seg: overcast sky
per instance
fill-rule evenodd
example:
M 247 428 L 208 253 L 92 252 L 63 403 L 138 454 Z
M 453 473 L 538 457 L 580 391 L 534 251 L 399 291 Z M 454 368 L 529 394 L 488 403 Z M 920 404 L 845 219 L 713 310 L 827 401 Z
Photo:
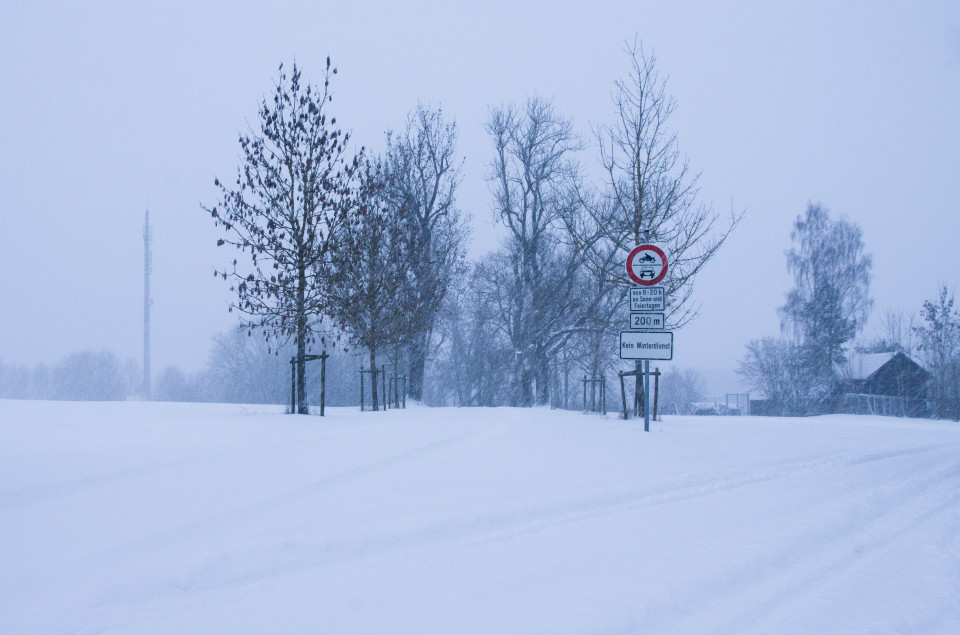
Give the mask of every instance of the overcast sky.
M 439 107 L 460 126 L 459 150 L 466 158 L 458 205 L 472 217 L 471 259 L 498 247 L 489 191 L 483 177 L 492 147 L 482 127 L 491 105 L 522 102 L 533 93 L 551 99 L 585 136 L 584 165 L 597 166 L 589 127 L 611 120 L 610 88 L 629 71 L 623 43 L 637 38 L 654 53 L 679 106 L 671 122 L 694 169 L 701 171 L 701 199 L 721 213 L 745 209 L 745 220 L 695 285 L 701 317 L 675 335 L 675 364 L 709 370 L 734 368 L 748 339 L 779 333 L 777 310 L 790 286 L 784 259 L 793 220 L 811 200 L 858 224 L 874 261 L 870 334 L 889 308 L 915 313 L 942 281 L 955 290 L 960 275 L 960 2 L 902 2 L 517 2 L 167 2 L 3 2 L 0 14 L 0 361 L 51 364 L 67 353 L 93 348 L 140 360 L 142 348 L 143 215 L 149 207 L 155 234 L 153 289 L 153 374 L 171 363 L 191 372 L 203 368 L 213 335 L 232 326 L 227 285 L 211 273 L 234 255 L 216 247 L 217 231 L 200 205 L 215 202 L 214 176 L 230 180 L 238 169 L 238 133 L 256 122 L 257 103 L 271 90 L 279 62 L 297 61 L 310 81 L 319 82 L 328 53 L 338 68 L 331 111 L 359 142 L 379 150 L 385 130 L 399 127 L 418 102 Z

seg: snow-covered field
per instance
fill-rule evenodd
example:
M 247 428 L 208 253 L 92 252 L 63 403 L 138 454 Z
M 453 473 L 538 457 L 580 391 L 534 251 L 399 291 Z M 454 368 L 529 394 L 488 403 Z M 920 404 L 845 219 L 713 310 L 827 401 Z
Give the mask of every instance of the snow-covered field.
M 230 405 L 0 401 L 0 633 L 960 633 L 960 426 L 951 423 L 845 416 L 800 419 L 667 417 L 644 434 L 641 422 L 541 409 L 409 409 L 376 414 L 333 408 L 326 418 L 282 415 L 279 408 Z

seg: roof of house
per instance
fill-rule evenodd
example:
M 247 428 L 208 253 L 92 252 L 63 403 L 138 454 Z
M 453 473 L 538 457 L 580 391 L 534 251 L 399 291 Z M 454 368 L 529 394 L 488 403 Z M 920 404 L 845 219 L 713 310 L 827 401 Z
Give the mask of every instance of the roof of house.
M 849 379 L 862 380 L 867 379 L 895 356 L 896 352 L 879 353 L 854 355 L 849 359 L 847 375 Z
M 888 352 L 867 354 L 856 354 L 852 355 L 848 362 L 845 375 L 847 379 L 856 380 L 865 380 L 869 378 L 900 353 L 892 351 Z M 924 367 L 906 354 L 902 355 L 922 369 Z

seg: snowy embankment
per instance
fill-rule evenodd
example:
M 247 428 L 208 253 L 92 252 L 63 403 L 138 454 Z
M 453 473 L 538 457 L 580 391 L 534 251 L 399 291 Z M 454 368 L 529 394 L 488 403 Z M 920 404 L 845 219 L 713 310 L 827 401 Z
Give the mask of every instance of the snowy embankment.
M 642 423 L 541 409 L 410 409 L 378 414 L 331 408 L 328 417 L 283 416 L 279 408 L 223 405 L 0 401 L 0 631 L 12 633 L 509 633 L 662 633 L 960 632 L 960 427 L 950 423 L 844 416 L 796 419 L 667 417 L 643 434 Z

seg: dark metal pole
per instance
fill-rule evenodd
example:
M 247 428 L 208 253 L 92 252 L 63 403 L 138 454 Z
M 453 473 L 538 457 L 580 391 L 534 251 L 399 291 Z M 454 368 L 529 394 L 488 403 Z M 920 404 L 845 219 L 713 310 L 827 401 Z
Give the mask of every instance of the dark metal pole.
M 152 238 L 149 220 L 149 212 L 147 209 L 145 213 L 144 236 L 144 319 L 143 342 L 143 378 L 142 395 L 145 400 L 151 397 L 150 318 L 151 299 L 150 294 L 150 277 L 152 270 L 152 253 L 151 248 Z
M 325 402 L 325 371 L 326 361 L 328 354 L 324 350 L 321 356 L 321 385 L 320 408 L 320 416 L 324 416 Z
M 644 360 L 644 428 L 645 432 L 649 432 L 650 412 L 650 383 L 649 360 Z
M 641 410 L 643 393 L 642 388 L 642 364 L 638 360 L 637 365 L 638 366 L 634 375 L 635 379 L 634 408 L 634 416 L 641 416 Z
M 655 383 L 654 388 L 653 411 L 653 420 L 655 421 L 659 420 L 658 415 L 659 382 L 660 372 L 658 366 L 654 372 L 654 381 Z

